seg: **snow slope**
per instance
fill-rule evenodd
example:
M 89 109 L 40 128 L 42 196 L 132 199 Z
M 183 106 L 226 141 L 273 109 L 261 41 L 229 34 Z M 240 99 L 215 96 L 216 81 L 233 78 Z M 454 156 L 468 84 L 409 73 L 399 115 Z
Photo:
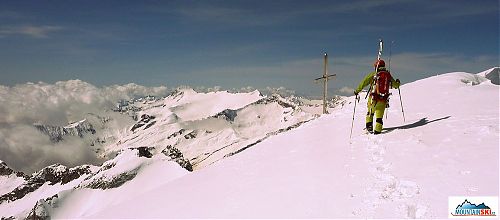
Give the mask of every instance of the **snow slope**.
M 90 179 L 87 179 L 80 184 L 80 189 L 73 191 L 67 191 L 60 194 L 64 198 L 68 193 L 73 198 L 79 199 L 64 201 L 72 204 L 80 208 L 79 210 L 70 209 L 66 211 L 71 211 L 71 215 L 82 216 L 89 215 L 100 210 L 104 207 L 112 206 L 118 204 L 124 200 L 130 199 L 140 195 L 145 191 L 149 191 L 159 187 L 162 187 L 171 181 L 187 174 L 189 172 L 180 167 L 174 162 L 169 161 L 164 155 L 160 154 L 154 156 L 150 159 L 142 157 L 134 157 L 133 151 L 128 151 L 109 162 L 117 164 L 113 168 L 104 171 Z M 95 180 L 106 179 L 112 179 L 110 177 L 122 174 L 125 171 L 129 171 L 135 169 L 136 175 L 133 179 L 125 183 L 118 188 L 109 188 L 105 190 L 100 189 L 84 188 L 85 185 L 90 184 Z M 141 209 L 142 204 L 138 204 L 135 208 Z
M 449 73 L 406 84 L 401 87 L 406 123 L 402 118 L 397 90 L 392 98 L 383 134 L 376 136 L 363 134 L 363 130 L 366 111 L 366 100 L 361 100 L 356 111 L 356 120 L 352 141 L 349 137 L 354 97 L 348 97 L 349 103 L 342 108 L 293 130 L 270 137 L 241 153 L 194 172 L 178 176 L 157 186 L 144 189 L 120 187 L 111 192 L 107 190 L 78 189 L 59 194 L 56 208 L 50 212 L 54 218 L 353 218 L 446 218 L 448 214 L 448 196 L 498 196 L 499 158 L 499 87 L 481 76 L 467 73 Z M 155 172 L 145 173 L 132 181 L 154 181 L 164 168 L 157 167 Z M 100 199 L 108 196 L 117 199 L 112 202 Z

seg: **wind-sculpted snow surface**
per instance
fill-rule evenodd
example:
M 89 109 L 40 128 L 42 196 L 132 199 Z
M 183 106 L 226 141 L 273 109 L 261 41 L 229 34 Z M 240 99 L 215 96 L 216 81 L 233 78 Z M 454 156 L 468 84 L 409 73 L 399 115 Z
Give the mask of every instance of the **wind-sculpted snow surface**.
M 385 121 L 383 134 L 377 136 L 367 135 L 363 132 L 366 101 L 362 100 L 357 111 L 353 137 L 350 141 L 349 135 L 354 97 L 350 97 L 344 107 L 295 129 L 265 139 L 242 152 L 199 170 L 183 175 L 175 180 L 127 198 L 116 196 L 115 192 L 100 191 L 99 195 L 91 191 L 77 190 L 59 197 L 57 208 L 52 213 L 55 218 L 446 218 L 448 214 L 448 195 L 466 195 L 471 196 L 498 195 L 498 145 L 499 135 L 498 86 L 473 74 L 461 73 L 449 73 L 401 86 L 406 118 L 406 123 L 402 119 L 400 106 L 393 101 Z M 213 120 L 217 123 L 234 123 L 234 127 L 242 129 L 239 133 L 227 133 L 228 138 L 260 131 L 248 126 L 239 127 L 238 117 L 258 119 L 260 104 L 252 104 L 235 112 L 231 111 L 203 120 Z M 190 142 L 194 139 L 201 139 L 209 133 L 187 129 L 181 132 L 166 132 L 165 137 L 174 136 L 172 143 Z M 98 201 L 105 195 L 115 196 L 120 202 Z M 91 205 L 76 205 L 89 200 L 93 201 Z M 141 178 L 153 179 L 158 177 L 152 174 Z M 188 145 L 187 152 L 194 151 L 194 145 Z M 479 79 L 479 84 L 463 82 Z M 129 193 L 126 189 L 116 188 L 124 194 Z M 393 100 L 400 99 L 394 94 Z M 258 120 L 252 125 L 260 125 Z

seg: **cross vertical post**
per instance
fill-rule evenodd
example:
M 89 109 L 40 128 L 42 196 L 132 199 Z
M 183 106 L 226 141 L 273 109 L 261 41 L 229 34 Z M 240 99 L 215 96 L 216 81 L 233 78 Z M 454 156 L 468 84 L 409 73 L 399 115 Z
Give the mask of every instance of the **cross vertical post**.
M 327 96 L 328 84 L 328 80 L 331 76 L 332 77 L 336 76 L 336 74 L 329 75 L 328 72 L 328 55 L 325 51 L 324 56 L 324 69 L 323 76 L 315 79 L 316 82 L 318 82 L 321 80 L 323 80 L 323 114 L 327 114 L 328 113 L 327 108 Z

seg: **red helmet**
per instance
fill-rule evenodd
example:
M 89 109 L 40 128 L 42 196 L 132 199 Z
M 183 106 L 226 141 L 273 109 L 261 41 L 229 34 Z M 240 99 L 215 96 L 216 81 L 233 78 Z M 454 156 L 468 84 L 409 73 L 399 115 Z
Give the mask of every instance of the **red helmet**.
M 375 69 L 377 67 L 385 67 L 385 63 L 384 60 L 380 59 L 380 60 L 375 61 L 374 65 Z

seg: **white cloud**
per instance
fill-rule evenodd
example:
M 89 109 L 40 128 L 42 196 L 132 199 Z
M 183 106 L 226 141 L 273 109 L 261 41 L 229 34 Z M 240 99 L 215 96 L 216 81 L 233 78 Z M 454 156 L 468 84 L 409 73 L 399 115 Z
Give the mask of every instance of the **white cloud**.
M 53 144 L 47 137 L 43 135 L 31 125 L 19 124 L 0 124 L 0 159 L 7 163 L 13 169 L 22 171 L 29 174 L 30 173 L 52 164 L 59 163 L 69 166 L 75 166 L 83 164 L 95 164 L 101 161 L 92 150 L 92 149 L 79 139 L 79 137 L 68 137 L 65 141 L 58 144 Z
M 71 121 L 80 120 L 82 115 L 97 109 L 109 109 L 113 107 L 117 101 L 123 99 L 127 100 L 148 95 L 161 96 L 167 95 L 169 91 L 166 86 L 154 87 L 146 87 L 131 83 L 126 85 L 115 85 L 102 88 L 98 88 L 88 83 L 78 80 L 71 80 L 67 81 L 61 81 L 54 84 L 49 84 L 41 82 L 37 83 L 29 83 L 18 85 L 12 87 L 0 86 L 0 100 L 2 100 L 2 105 L 0 109 L 4 114 L 0 115 L 0 123 L 16 123 L 20 122 L 31 123 L 39 122 L 44 123 L 55 123 L 59 125 L 63 125 Z
M 169 90 L 165 86 L 155 87 L 146 87 L 134 84 L 118 85 L 100 88 L 79 80 L 71 80 L 49 84 L 41 82 L 37 83 L 29 83 L 18 85 L 12 87 L 0 86 L 0 159 L 16 169 L 26 172 L 31 172 L 55 163 L 60 163 L 71 166 L 98 162 L 99 160 L 87 145 L 78 137 L 70 137 L 56 144 L 50 142 L 49 138 L 37 130 L 32 124 L 36 123 L 63 126 L 70 122 L 83 119 L 87 113 L 94 113 L 102 115 L 114 107 L 117 101 L 122 99 L 126 100 L 150 95 L 157 96 L 165 96 L 169 94 Z
M 343 87 L 338 90 L 339 92 L 340 93 L 344 95 L 352 95 L 354 91 L 354 88 L 348 87 L 349 86 L 345 86 Z

